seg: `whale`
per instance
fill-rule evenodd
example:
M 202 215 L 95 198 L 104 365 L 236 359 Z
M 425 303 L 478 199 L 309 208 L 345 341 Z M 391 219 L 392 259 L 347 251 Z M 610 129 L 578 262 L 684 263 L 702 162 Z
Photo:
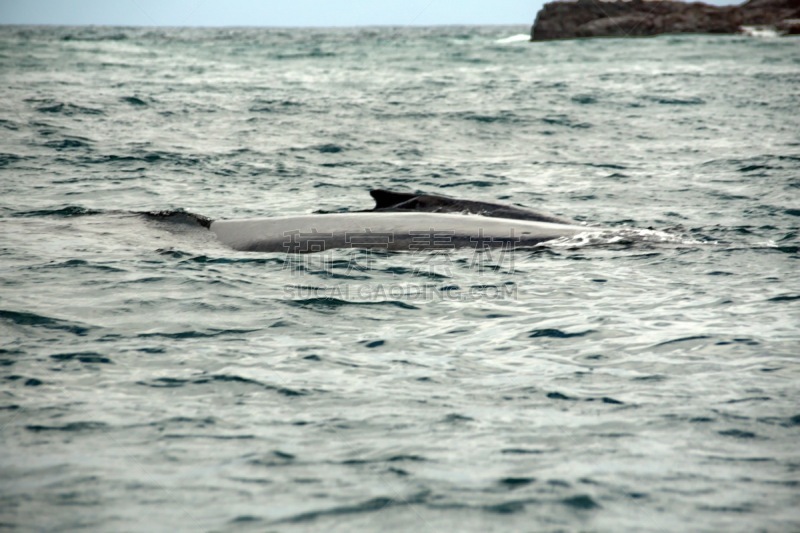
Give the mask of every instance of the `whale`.
M 409 193 L 375 189 L 370 192 L 376 205 L 370 210 L 335 212 L 320 211 L 301 215 L 217 220 L 187 212 L 152 212 L 147 215 L 183 222 L 192 221 L 211 231 L 221 243 L 237 251 L 254 252 L 312 253 L 341 248 L 375 249 L 391 251 L 442 250 L 470 247 L 475 249 L 528 247 L 552 240 L 586 233 L 606 231 L 606 228 L 583 225 L 549 214 L 503 204 L 461 199 L 422 193 Z
M 586 226 L 493 217 L 466 214 L 414 212 L 359 212 L 353 213 L 320 214 L 213 221 L 209 227 L 220 241 L 235 250 L 253 252 L 313 253 L 338 248 L 360 248 L 394 250 L 429 250 L 434 249 L 518 247 L 535 245 L 549 240 L 572 236 L 592 230 Z

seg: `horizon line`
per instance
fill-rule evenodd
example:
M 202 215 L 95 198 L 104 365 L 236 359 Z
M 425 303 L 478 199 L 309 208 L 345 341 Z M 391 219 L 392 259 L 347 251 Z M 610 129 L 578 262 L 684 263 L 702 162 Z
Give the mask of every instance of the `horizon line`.
M 178 28 L 201 29 L 209 28 L 220 29 L 321 29 L 332 28 L 347 29 L 370 28 L 400 28 L 415 27 L 419 28 L 432 27 L 499 27 L 522 26 L 530 27 L 533 23 L 497 23 L 483 24 L 475 23 L 407 24 L 393 24 L 339 25 L 335 24 L 329 25 L 277 25 L 273 26 L 267 25 L 260 26 L 252 25 L 179 25 L 143 24 L 132 25 L 95 23 L 87 24 L 28 23 L 6 23 L 0 22 L 0 27 L 49 27 L 82 28 L 155 28 L 174 29 Z

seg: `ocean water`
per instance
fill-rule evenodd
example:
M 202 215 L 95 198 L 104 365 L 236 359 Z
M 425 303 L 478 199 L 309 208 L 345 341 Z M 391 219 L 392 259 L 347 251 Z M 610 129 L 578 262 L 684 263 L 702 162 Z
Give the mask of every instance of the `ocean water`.
M 106 531 L 786 531 L 800 529 L 800 232 L 800 57 L 797 39 L 694 35 L 531 43 L 515 38 L 525 27 L 309 29 L 200 29 L 0 27 L 0 440 L 0 528 L 13 530 Z M 301 256 L 233 252 L 200 226 L 145 218 L 138 211 L 185 210 L 218 219 L 370 208 L 369 188 L 426 192 L 527 206 L 586 223 L 618 228 L 617 239 L 567 239 L 515 251 L 383 252 L 348 249 Z

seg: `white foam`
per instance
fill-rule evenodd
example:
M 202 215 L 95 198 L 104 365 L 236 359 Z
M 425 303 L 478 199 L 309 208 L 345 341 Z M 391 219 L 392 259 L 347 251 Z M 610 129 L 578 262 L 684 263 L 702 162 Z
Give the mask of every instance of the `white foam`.
M 754 244 L 754 248 L 778 248 L 778 244 L 773 240 L 770 239 L 765 241 L 757 242 Z
M 497 44 L 506 44 L 520 42 L 530 41 L 530 34 L 517 34 L 510 36 L 493 41 Z
M 744 35 L 751 37 L 762 38 L 775 38 L 780 37 L 780 33 L 773 27 L 765 26 L 742 26 L 740 29 Z
M 634 228 L 605 229 L 594 232 L 587 227 L 587 231 L 570 236 L 565 236 L 538 244 L 539 247 L 556 248 L 578 248 L 588 246 L 594 246 L 624 243 L 652 243 L 686 245 L 703 245 L 716 244 L 716 242 L 699 240 L 688 237 L 684 234 L 671 233 L 666 231 Z

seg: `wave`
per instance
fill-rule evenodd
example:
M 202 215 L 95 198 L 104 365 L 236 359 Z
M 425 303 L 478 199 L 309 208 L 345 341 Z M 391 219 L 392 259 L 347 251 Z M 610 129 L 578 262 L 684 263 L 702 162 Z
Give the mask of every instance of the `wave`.
M 190 379 L 167 377 L 156 378 L 148 381 L 140 381 L 136 384 L 153 388 L 177 388 L 186 386 L 197 385 L 230 384 L 241 386 L 253 386 L 267 390 L 276 392 L 281 395 L 290 397 L 303 396 L 309 394 L 309 390 L 298 390 L 276 385 L 265 383 L 252 379 L 236 375 L 224 374 L 216 375 L 205 375 Z
M 392 306 L 409 310 L 417 310 L 420 308 L 398 300 L 357 301 L 348 300 L 332 297 L 317 297 L 286 301 L 287 304 L 298 307 L 311 308 L 322 310 L 335 310 L 342 307 L 349 306 Z
M 749 37 L 760 38 L 764 38 L 768 39 L 781 37 L 781 35 L 776 29 L 772 27 L 758 26 L 742 26 L 741 28 L 742 34 Z
M 66 218 L 101 214 L 105 211 L 79 206 L 67 206 L 59 208 L 45 209 L 17 212 L 12 215 L 18 217 L 62 217 Z
M 28 102 L 41 104 L 36 109 L 37 112 L 48 114 L 61 114 L 66 116 L 70 116 L 82 114 L 89 115 L 102 115 L 106 113 L 103 110 L 50 99 L 44 99 L 30 98 L 24 100 Z
M 528 42 L 532 39 L 529 34 L 517 34 L 503 38 L 494 41 L 495 44 L 506 44 L 524 42 Z
M 48 329 L 67 331 L 78 336 L 86 336 L 91 328 L 71 322 L 34 313 L 5 310 L 0 309 L 0 320 L 6 320 L 18 326 L 40 327 Z
M 587 231 L 573 236 L 559 238 L 537 244 L 536 248 L 564 248 L 569 249 L 593 246 L 615 245 L 654 244 L 665 244 L 695 246 L 700 245 L 714 245 L 719 243 L 715 241 L 699 240 L 681 233 L 673 233 L 669 231 L 637 228 L 617 228 L 609 230 L 593 231 L 591 227 L 587 227 Z

